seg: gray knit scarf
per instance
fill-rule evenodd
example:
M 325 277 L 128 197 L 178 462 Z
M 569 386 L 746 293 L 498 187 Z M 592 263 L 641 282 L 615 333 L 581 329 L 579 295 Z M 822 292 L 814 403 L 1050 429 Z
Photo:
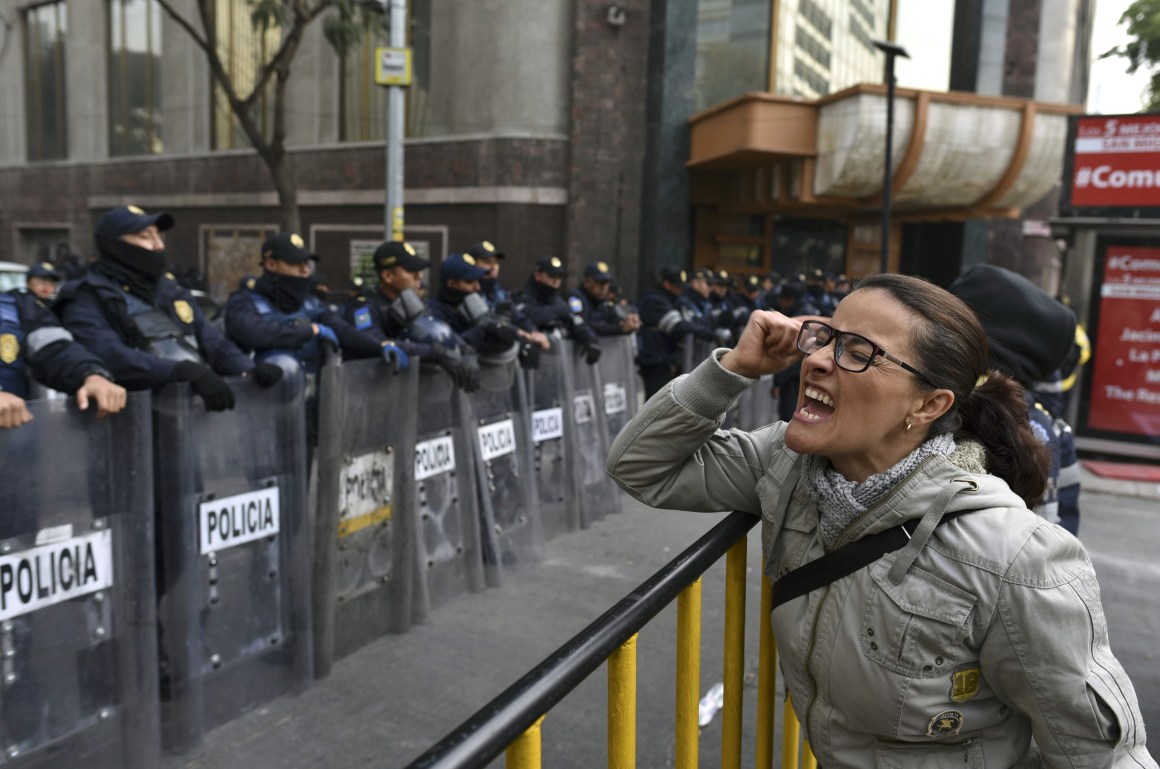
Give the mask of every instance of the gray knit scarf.
M 955 448 L 954 438 L 948 433 L 929 438 L 898 463 L 886 471 L 871 476 L 861 483 L 849 481 L 832 468 L 828 458 L 816 455 L 807 455 L 804 459 L 803 474 L 819 510 L 819 528 L 825 547 L 829 549 L 845 529 L 893 488 L 896 483 L 930 455 L 948 456 Z

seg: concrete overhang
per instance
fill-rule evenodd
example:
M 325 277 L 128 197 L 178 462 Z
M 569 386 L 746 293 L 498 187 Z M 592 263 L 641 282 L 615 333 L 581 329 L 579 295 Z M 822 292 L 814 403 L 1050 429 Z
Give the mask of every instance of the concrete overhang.
M 959 92 L 934 92 L 897 88 L 894 114 L 892 208 L 908 218 L 967 218 L 1010 215 L 1042 198 L 1061 179 L 1069 115 L 1083 112 L 1081 107 Z M 770 177 L 786 177 L 763 201 L 749 200 L 771 210 L 785 208 L 860 211 L 880 206 L 886 123 L 886 86 L 862 84 L 814 101 L 750 93 L 691 117 L 689 168 L 697 171 L 722 172 L 770 170 Z

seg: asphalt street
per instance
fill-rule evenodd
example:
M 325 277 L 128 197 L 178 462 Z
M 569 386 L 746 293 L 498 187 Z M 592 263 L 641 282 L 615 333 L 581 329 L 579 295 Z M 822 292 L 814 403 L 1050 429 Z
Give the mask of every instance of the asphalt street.
M 165 760 L 163 769 L 367 767 L 401 769 L 689 545 L 723 516 L 650 510 L 625 498 L 624 512 L 548 543 L 546 560 L 509 573 L 503 586 L 456 598 L 432 614 L 431 621 L 404 634 L 384 637 L 337 663 L 330 675 L 299 696 L 285 696 L 209 733 L 201 749 Z M 1133 680 L 1148 728 L 1157 737 L 1150 752 L 1160 758 L 1160 666 L 1156 661 L 1160 622 L 1160 489 L 1153 485 L 1106 482 L 1084 473 L 1081 533 L 1099 577 L 1114 650 Z M 673 766 L 676 606 L 669 606 L 641 634 L 638 640 L 637 767 L 657 769 Z M 543 765 L 551 769 L 587 769 L 606 765 L 606 675 L 602 670 L 585 681 L 549 714 L 543 725 Z M 749 534 L 743 765 L 753 765 L 759 598 L 759 538 L 756 529 Z M 711 567 L 703 582 L 701 693 L 722 679 L 724 562 Z M 720 765 L 721 718 L 719 714 L 701 733 L 701 766 Z

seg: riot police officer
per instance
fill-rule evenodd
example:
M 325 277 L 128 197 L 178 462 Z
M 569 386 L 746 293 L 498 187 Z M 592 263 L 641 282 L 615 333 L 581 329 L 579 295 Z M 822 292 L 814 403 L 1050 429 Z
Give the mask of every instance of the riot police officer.
M 80 410 L 88 410 L 90 399 L 96 404 L 99 418 L 120 411 L 126 405 L 126 390 L 113 382 L 111 374 L 97 357 L 78 344 L 41 299 L 31 293 L 15 290 L 0 294 L 0 428 L 16 427 L 33 420 L 25 402 L 30 396 L 28 372 L 39 382 L 50 388 L 75 395 Z
M 499 276 L 501 269 L 500 260 L 505 259 L 505 253 L 497 248 L 489 241 L 484 240 L 471 245 L 465 252 L 475 260 L 477 266 L 487 271 L 484 277 L 480 279 L 480 294 L 488 303 L 493 313 L 499 316 L 510 314 L 512 301 L 511 293 L 499 282 Z
M 588 264 L 585 268 L 582 283 L 567 293 L 567 304 L 570 311 L 579 317 L 600 336 L 613 336 L 632 333 L 640 328 L 640 317 L 634 313 L 619 313 L 616 306 L 609 298 L 611 284 L 613 277 L 606 263 L 601 261 Z
M 56 297 L 61 279 L 61 275 L 51 262 L 37 262 L 30 266 L 26 279 L 26 286 L 28 292 L 44 302 L 46 306 L 51 306 Z
M 518 356 L 523 367 L 532 368 L 538 365 L 539 355 L 538 347 L 529 333 L 498 317 L 492 312 L 487 302 L 479 293 L 480 281 L 487 273 L 470 254 L 452 253 L 445 258 L 440 266 L 438 294 L 428 301 L 428 308 L 431 315 L 445 323 L 482 356 L 497 362 Z
M 602 351 L 598 343 L 596 333 L 579 314 L 574 314 L 561 296 L 559 290 L 566 273 L 566 269 L 559 257 L 547 256 L 541 258 L 535 263 L 532 274 L 522 291 L 515 298 L 515 313 L 526 318 L 537 329 L 546 333 L 558 331 L 572 339 L 583 353 L 586 363 L 592 365 L 598 361 Z
M 206 319 L 188 290 L 180 286 L 166 269 L 163 235 L 175 222 L 168 213 L 150 214 L 133 205 L 113 208 L 99 219 L 94 232 L 98 257 L 90 272 L 62 287 L 56 310 L 71 333 L 103 362 L 119 384 L 130 390 L 148 389 L 179 381 L 188 381 L 210 411 L 232 409 L 235 396 L 223 376 L 253 374 L 260 385 L 269 386 L 280 380 L 283 370 L 271 364 L 256 364 Z
M 314 294 L 310 275 L 312 254 L 305 248 L 302 238 L 295 233 L 282 232 L 268 238 L 261 247 L 262 275 L 230 295 L 225 308 L 226 335 L 244 350 L 254 352 L 256 360 L 292 360 L 310 376 L 318 374 L 322 363 L 322 346 L 327 344 L 353 358 L 383 357 L 398 370 L 407 367 L 409 356 L 391 340 L 379 340 L 354 328 Z
M 457 386 L 470 392 L 479 387 L 480 375 L 476 355 L 457 337 L 434 344 L 413 339 L 410 331 L 412 323 L 427 313 L 427 303 L 416 292 L 421 283 L 421 272 L 430 266 L 430 261 L 418 256 L 411 243 L 388 241 L 381 244 L 374 253 L 374 262 L 379 278 L 376 288 L 352 298 L 345 308 L 344 319 L 356 328 L 381 342 L 394 341 L 412 358 L 437 365 L 447 372 Z M 453 334 L 448 327 L 444 335 Z
M 637 362 L 646 389 L 646 398 L 650 397 L 680 372 L 680 349 L 685 336 L 692 335 L 705 340 L 716 340 L 717 336 L 711 328 L 685 315 L 678 301 L 688 279 L 688 273 L 680 269 L 668 267 L 661 270 L 659 284 L 642 295 L 638 303 L 642 327 L 638 337 L 639 347 Z

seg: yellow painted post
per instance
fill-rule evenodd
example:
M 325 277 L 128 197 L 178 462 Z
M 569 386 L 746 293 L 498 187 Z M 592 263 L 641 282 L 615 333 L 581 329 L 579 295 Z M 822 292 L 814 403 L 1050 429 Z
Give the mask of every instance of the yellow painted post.
M 701 602 L 702 581 L 699 577 L 679 594 L 677 602 L 677 623 L 676 720 L 675 769 L 698 769 L 698 716 L 700 669 Z
M 803 769 L 817 769 L 817 761 L 810 747 L 808 739 L 803 741 L 804 746 Z
M 507 748 L 505 752 L 505 769 L 541 769 L 541 727 L 544 719 L 542 715 L 538 720 L 513 742 Z
M 726 597 L 724 663 L 724 694 L 722 730 L 722 769 L 740 769 L 744 651 L 745 597 L 745 574 L 747 550 L 747 538 L 743 537 L 731 547 L 726 556 Z
M 634 769 L 636 744 L 636 649 L 637 635 L 633 635 L 608 658 L 608 769 Z
M 771 581 L 768 576 L 763 575 L 761 579 L 761 597 L 758 687 L 757 718 L 756 725 L 756 769 L 772 769 L 773 761 L 774 721 L 777 670 L 776 665 L 776 641 L 773 636 L 770 620 L 772 597 Z
M 781 769 L 797 769 L 799 760 L 799 750 L 800 726 L 790 698 L 787 694 L 785 702 L 783 721 L 783 735 Z

